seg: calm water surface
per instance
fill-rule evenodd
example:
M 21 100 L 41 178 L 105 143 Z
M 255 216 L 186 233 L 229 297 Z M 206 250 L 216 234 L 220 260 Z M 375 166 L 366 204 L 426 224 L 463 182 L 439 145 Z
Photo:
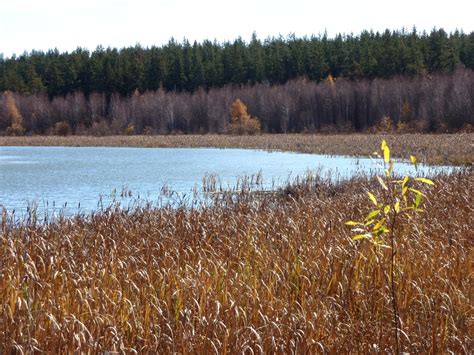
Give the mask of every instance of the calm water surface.
M 118 196 L 123 189 L 132 191 L 135 198 L 139 195 L 151 201 L 157 199 L 163 186 L 167 186 L 176 192 L 190 194 L 194 188 L 202 186 L 202 178 L 206 175 L 214 174 L 218 176 L 222 185 L 231 187 L 235 185 L 239 177 L 261 173 L 265 188 L 280 186 L 295 177 L 303 175 L 309 170 L 319 170 L 324 174 L 332 171 L 332 176 L 340 179 L 349 177 L 359 172 L 374 172 L 377 168 L 376 162 L 368 158 L 334 157 L 306 154 L 235 149 L 174 149 L 78 147 L 0 147 L 0 203 L 10 211 L 15 210 L 17 214 L 25 213 L 28 205 L 35 203 L 40 211 L 51 211 L 64 209 L 66 214 L 96 210 L 100 196 L 105 204 L 111 201 L 113 190 L 117 191 Z M 397 163 L 396 170 L 401 173 L 414 170 L 408 163 Z M 426 173 L 428 168 L 423 168 L 422 172 Z

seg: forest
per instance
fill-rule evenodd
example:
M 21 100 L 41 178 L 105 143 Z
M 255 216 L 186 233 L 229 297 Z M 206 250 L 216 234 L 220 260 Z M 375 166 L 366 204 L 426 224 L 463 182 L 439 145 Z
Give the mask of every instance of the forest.
M 208 41 L 190 44 L 186 39 L 180 43 L 173 39 L 161 47 L 144 48 L 139 45 L 121 49 L 99 47 L 92 52 L 79 48 L 71 53 L 52 50 L 46 52 L 34 51 L 9 58 L 0 58 L 0 132 L 11 134 L 148 134 L 182 132 L 187 133 L 225 133 L 230 119 L 229 106 L 239 97 L 247 106 L 250 114 L 258 118 L 263 132 L 364 131 L 381 123 L 403 130 L 430 131 L 455 130 L 473 122 L 474 110 L 474 32 L 467 34 L 458 31 L 448 34 L 442 28 L 419 34 L 415 28 L 411 31 L 362 32 L 358 35 L 339 35 L 329 39 L 327 35 L 298 38 L 294 36 L 271 38 L 262 41 L 254 34 L 249 44 L 239 38 L 232 42 L 219 43 Z

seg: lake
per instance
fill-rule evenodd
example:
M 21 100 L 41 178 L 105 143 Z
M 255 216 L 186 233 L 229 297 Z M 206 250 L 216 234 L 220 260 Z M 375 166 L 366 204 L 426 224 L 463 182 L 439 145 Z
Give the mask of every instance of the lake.
M 194 188 L 202 188 L 202 178 L 207 175 L 217 175 L 222 187 L 234 187 L 239 177 L 253 175 L 260 173 L 263 179 L 263 188 L 267 189 L 281 186 L 297 176 L 302 176 L 310 170 L 319 172 L 324 175 L 331 174 L 332 179 L 344 179 L 359 173 L 372 173 L 380 170 L 372 159 L 341 156 L 330 156 L 281 152 L 269 152 L 258 150 L 199 148 L 174 148 L 170 149 L 156 148 L 51 147 L 0 147 L 0 204 L 10 211 L 15 210 L 17 215 L 24 215 L 29 205 L 35 204 L 40 212 L 48 211 L 53 212 L 61 210 L 68 215 L 80 212 L 87 213 L 98 209 L 99 198 L 105 206 L 114 198 L 118 198 L 125 191 L 127 196 L 123 203 L 140 197 L 152 201 L 158 199 L 164 186 L 180 194 L 191 194 Z M 411 164 L 398 162 L 395 170 L 401 174 L 407 172 L 415 173 Z M 446 167 L 430 168 L 421 166 L 419 170 L 428 175 L 434 171 L 451 169 Z M 132 197 L 128 196 L 128 191 L 132 191 Z

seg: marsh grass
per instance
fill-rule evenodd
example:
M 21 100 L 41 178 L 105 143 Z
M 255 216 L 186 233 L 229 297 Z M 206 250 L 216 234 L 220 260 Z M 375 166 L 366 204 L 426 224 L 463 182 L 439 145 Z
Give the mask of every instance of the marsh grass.
M 126 147 L 161 147 L 165 148 L 182 147 L 200 147 L 233 148 L 275 150 L 334 155 L 370 156 L 382 139 L 389 140 L 393 156 L 405 158 L 411 154 L 416 155 L 420 162 L 435 164 L 472 165 L 474 161 L 474 133 L 460 133 L 458 134 L 331 134 L 324 135 L 288 134 L 274 135 L 270 134 L 246 136 L 218 135 L 176 135 L 154 136 L 108 136 L 104 137 L 76 136 L 63 137 L 55 136 L 11 137 L 0 137 L 0 146 L 103 146 Z
M 391 298 L 379 260 L 386 258 L 386 249 L 375 250 L 367 243 L 354 242 L 344 221 L 361 219 L 370 204 L 366 192 L 382 193 L 375 179 L 357 178 L 335 185 L 314 177 L 298 181 L 272 193 L 256 194 L 245 187 L 230 193 L 213 194 L 213 202 L 196 208 L 139 206 L 132 210 L 106 208 L 92 215 L 61 218 L 50 224 L 18 222 L 4 212 L 0 233 L 0 292 L 3 302 L 0 318 L 0 348 L 2 353 L 44 351 L 52 353 L 90 352 L 217 353 L 291 353 L 391 352 L 393 348 Z M 473 346 L 472 266 L 474 241 L 472 229 L 474 173 L 467 171 L 457 174 L 435 177 L 436 186 L 425 206 L 430 214 L 414 216 L 414 223 L 405 225 L 397 251 L 397 293 L 404 351 L 412 353 L 469 353 Z M 208 181 L 209 192 L 219 191 L 219 184 Z

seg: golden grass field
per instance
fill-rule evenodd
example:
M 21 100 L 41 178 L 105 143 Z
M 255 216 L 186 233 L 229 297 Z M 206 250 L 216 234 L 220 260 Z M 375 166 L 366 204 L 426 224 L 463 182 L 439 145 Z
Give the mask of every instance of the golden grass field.
M 344 222 L 361 219 L 372 209 L 367 190 L 381 197 L 385 193 L 375 179 L 359 177 L 337 185 L 315 178 L 304 180 L 272 193 L 250 193 L 245 191 L 214 195 L 214 202 L 202 207 L 142 208 L 127 212 L 113 208 L 91 215 L 58 220 L 47 224 L 14 220 L 4 211 L 0 232 L 0 293 L 3 303 L 0 318 L 0 353 L 111 353 L 246 354 L 269 353 L 287 354 L 395 352 L 389 269 L 390 249 L 352 240 L 352 231 Z M 412 220 L 397 227 L 396 292 L 400 321 L 399 350 L 408 353 L 471 353 L 474 346 L 473 264 L 474 256 L 473 216 L 474 172 L 468 168 L 454 175 L 434 177 L 435 186 L 425 186 L 423 205 L 425 212 L 413 215 Z M 462 147 L 448 147 L 443 153 L 473 155 L 467 147 L 472 141 L 472 135 L 452 136 L 407 136 L 386 137 L 395 154 L 404 155 L 406 142 L 427 155 L 457 141 Z M 329 136 L 280 136 L 278 141 L 268 136 L 226 137 L 222 141 L 242 147 L 281 149 L 299 140 L 303 151 L 317 151 L 329 143 Z M 104 145 L 146 142 L 180 142 L 186 147 L 199 140 L 220 140 L 219 136 L 179 136 L 175 137 L 100 137 Z M 381 136 L 330 136 L 341 145 L 350 143 L 345 152 L 357 153 L 374 141 L 368 152 L 379 149 Z M 54 140 L 64 145 L 98 143 L 98 138 L 74 137 Z M 53 144 L 53 138 L 21 138 L 18 142 L 40 143 L 42 139 Z M 342 148 L 334 148 L 323 153 L 337 154 Z M 1 144 L 15 142 L 1 137 Z
M 228 148 L 242 148 L 289 151 L 308 153 L 339 155 L 369 155 L 378 147 L 382 139 L 386 139 L 390 144 L 393 154 L 399 157 L 405 158 L 414 153 L 421 161 L 434 164 L 472 165 L 474 161 L 474 133 L 460 133 L 458 134 L 343 134 L 331 135 L 319 134 L 315 135 L 305 134 L 288 134 L 274 135 L 270 134 L 247 136 L 217 135 L 173 135 L 151 136 L 107 136 L 103 137 L 81 136 L 69 136 L 65 137 L 53 136 L 9 137 L 0 137 L 0 146 L 21 146 L 25 145 L 34 146 L 101 146 L 146 147 L 205 147 Z

